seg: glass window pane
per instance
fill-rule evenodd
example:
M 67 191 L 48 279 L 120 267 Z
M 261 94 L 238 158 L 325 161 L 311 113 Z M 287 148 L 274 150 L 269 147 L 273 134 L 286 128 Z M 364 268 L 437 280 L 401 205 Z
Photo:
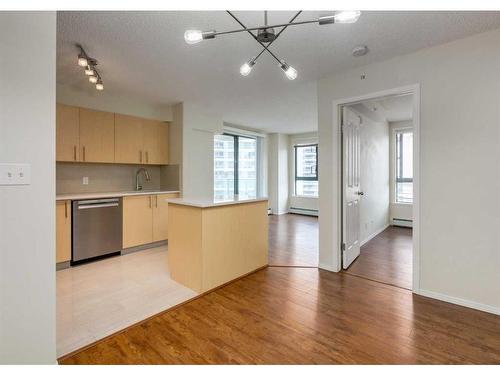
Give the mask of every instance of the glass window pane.
M 238 194 L 240 198 L 255 198 L 257 195 L 257 140 L 252 138 L 238 137 Z
M 296 177 L 317 177 L 317 167 L 316 163 L 317 159 L 316 154 L 317 146 L 296 146 Z
M 410 131 L 398 131 L 396 134 L 396 174 L 395 199 L 397 203 L 413 203 L 413 133 Z
M 413 178 L 413 135 L 411 132 L 402 133 L 402 178 Z
M 397 182 L 396 185 L 396 201 L 399 203 L 413 203 L 413 182 Z
M 234 180 L 235 176 L 234 169 L 234 137 L 225 135 L 214 135 L 214 199 L 219 200 L 223 200 L 232 199 L 234 196 Z
M 296 183 L 296 195 L 298 196 L 309 197 L 318 197 L 318 181 L 316 180 L 311 181 L 303 180 L 297 180 Z

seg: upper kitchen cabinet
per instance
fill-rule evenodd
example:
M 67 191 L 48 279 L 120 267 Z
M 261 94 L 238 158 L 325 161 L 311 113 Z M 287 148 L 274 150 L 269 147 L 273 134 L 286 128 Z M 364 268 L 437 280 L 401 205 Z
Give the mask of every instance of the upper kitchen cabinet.
M 117 114 L 115 116 L 115 161 L 119 163 L 142 164 L 146 164 L 161 165 L 168 164 L 168 125 L 160 121 L 154 120 L 144 119 L 136 117 Z
M 70 106 L 62 104 L 57 104 L 56 109 L 56 161 L 79 161 L 79 108 L 74 106 Z
M 143 134 L 142 136 L 143 120 L 140 118 L 125 115 L 117 114 L 115 116 L 115 162 L 119 163 L 140 164 L 145 163 L 145 156 L 143 153 Z
M 79 133 L 80 149 L 80 161 L 87 162 L 94 162 L 113 163 L 115 160 L 114 150 L 115 152 L 115 117 L 114 113 L 93 110 L 80 108 L 80 129 Z

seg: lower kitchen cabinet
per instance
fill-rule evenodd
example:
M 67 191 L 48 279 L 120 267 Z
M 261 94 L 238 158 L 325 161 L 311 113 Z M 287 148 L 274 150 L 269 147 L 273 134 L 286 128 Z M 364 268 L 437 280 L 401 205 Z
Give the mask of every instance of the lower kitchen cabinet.
M 71 201 L 57 201 L 56 204 L 56 263 L 71 261 Z
M 156 195 L 154 199 L 153 216 L 153 242 L 160 241 L 168 239 L 168 206 L 167 199 L 177 198 L 180 195 L 176 193 L 171 193 L 169 194 L 160 194 Z
M 153 242 L 165 240 L 168 238 L 168 206 L 167 199 L 176 198 L 180 195 L 176 193 L 149 195 L 133 196 L 128 196 L 123 198 L 123 248 L 127 248 L 141 245 Z

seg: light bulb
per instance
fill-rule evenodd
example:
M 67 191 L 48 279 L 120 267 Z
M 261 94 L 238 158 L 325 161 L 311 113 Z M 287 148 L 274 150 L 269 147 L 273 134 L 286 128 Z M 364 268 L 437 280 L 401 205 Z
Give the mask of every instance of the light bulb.
M 92 70 L 88 65 L 87 68 L 85 70 L 85 75 L 89 76 L 93 76 L 94 74 L 93 68 Z
M 88 61 L 87 60 L 83 55 L 79 55 L 78 58 L 78 65 L 84 67 L 86 67 L 88 65 Z
M 355 23 L 358 19 L 360 17 L 361 11 L 347 10 L 345 11 L 339 11 L 335 12 L 334 19 L 335 19 L 335 23 Z
M 298 74 L 296 69 L 295 69 L 286 63 L 287 62 L 282 61 L 281 68 L 284 72 L 286 76 L 289 80 L 293 80 L 296 79 Z
M 102 91 L 104 88 L 103 84 L 100 80 L 96 85 L 96 89 L 100 91 Z
M 97 83 L 98 79 L 96 76 L 89 76 L 89 82 L 94 83 L 94 84 Z
M 255 63 L 254 59 L 252 59 L 247 62 L 243 64 L 240 68 L 240 74 L 243 76 L 248 76 L 250 73 Z
M 198 30 L 187 30 L 184 35 L 184 40 L 185 38 L 186 43 L 191 44 L 195 44 L 201 42 L 203 39 L 203 35 L 202 31 Z

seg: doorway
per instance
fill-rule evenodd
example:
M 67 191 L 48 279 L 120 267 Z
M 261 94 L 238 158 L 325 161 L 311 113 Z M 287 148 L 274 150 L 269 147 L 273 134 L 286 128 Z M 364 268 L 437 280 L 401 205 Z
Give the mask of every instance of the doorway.
M 342 186 L 341 259 L 343 272 L 375 281 L 413 290 L 413 246 L 414 164 L 415 154 L 413 145 L 414 133 L 414 94 L 409 92 L 376 96 L 341 105 L 340 109 L 341 119 L 342 171 L 341 182 Z

